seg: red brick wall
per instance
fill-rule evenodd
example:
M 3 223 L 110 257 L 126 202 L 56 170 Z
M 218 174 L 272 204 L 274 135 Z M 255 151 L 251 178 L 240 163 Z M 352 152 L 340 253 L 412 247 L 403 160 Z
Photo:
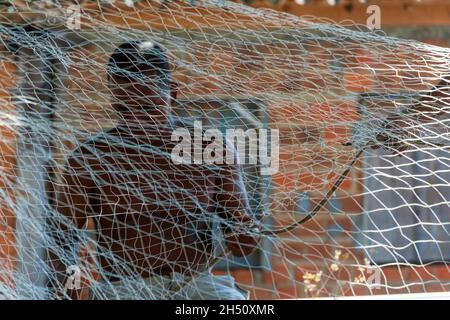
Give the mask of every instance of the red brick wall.
M 361 179 L 361 163 L 358 163 L 336 194 L 342 210 L 330 213 L 326 207 L 313 220 L 278 239 L 274 248 L 271 270 L 262 271 L 240 270 L 230 272 L 242 286 L 250 290 L 252 298 L 293 298 L 315 296 L 368 294 L 388 293 L 385 289 L 370 290 L 363 284 L 350 286 L 348 282 L 361 278 L 361 274 L 369 276 L 367 270 L 358 270 L 365 264 L 363 253 L 355 249 L 351 236 L 356 227 L 352 217 L 362 214 L 363 202 Z M 283 224 L 291 222 L 296 203 L 292 196 L 297 192 L 310 191 L 313 202 L 320 199 L 336 177 L 335 170 L 330 170 L 331 166 L 342 166 L 348 162 L 352 154 L 339 146 L 350 138 L 350 128 L 342 125 L 337 126 L 336 121 L 344 118 L 348 121 L 357 121 L 356 101 L 336 101 L 332 104 L 322 103 L 286 104 L 285 101 L 273 101 L 269 104 L 270 122 L 273 127 L 279 127 L 281 132 L 280 173 L 273 177 L 274 190 L 271 196 L 271 209 L 276 222 Z M 174 77 L 182 84 L 180 97 L 185 99 L 189 95 L 241 95 L 250 92 L 257 94 L 268 90 L 289 93 L 298 88 L 324 91 L 328 88 L 339 88 L 354 92 L 368 91 L 379 82 L 388 83 L 393 87 L 419 86 L 415 83 L 404 84 L 400 74 L 390 73 L 374 75 L 359 68 L 345 69 L 341 79 L 329 74 L 326 70 L 330 56 L 325 49 L 317 46 L 310 46 L 311 53 L 308 58 L 323 74 L 294 71 L 281 73 L 276 70 L 289 68 L 289 61 L 285 61 L 286 65 L 274 64 L 263 72 L 253 65 L 242 65 L 239 59 L 220 49 L 212 50 L 204 57 L 198 55 L 196 62 L 220 60 L 222 65 L 211 64 L 211 73 L 227 72 L 231 79 L 222 79 L 226 83 L 232 83 L 234 87 L 217 85 L 214 79 L 207 76 L 193 76 L 188 78 L 178 69 Z M 450 270 L 446 264 L 424 267 L 384 267 L 381 281 L 399 289 L 390 288 L 389 293 L 422 292 L 450 290 L 448 285 L 439 286 L 435 280 L 450 281 Z M 4 204 L 0 207 L 0 267 L 2 271 L 14 268 L 16 257 L 14 245 L 14 215 L 9 207 Z M 15 133 L 9 128 L 0 127 L 0 167 L 2 171 L 0 186 L 10 192 L 9 187 L 13 178 Z M 76 81 L 70 78 L 65 85 L 73 93 L 94 93 L 101 73 L 97 72 L 78 73 L 75 66 L 73 72 L 93 81 Z M 12 84 L 13 65 L 3 64 L 0 71 L 0 99 L 5 108 L 9 107 L 9 90 Z M 372 60 L 368 54 L 361 51 L 356 51 L 346 57 L 355 66 L 376 65 L 379 61 Z M 273 55 L 296 51 L 295 46 L 280 47 L 260 46 L 261 54 L 265 50 Z M 78 106 L 83 113 L 101 112 L 98 105 Z M 233 73 L 242 75 L 243 83 L 231 82 Z M 242 49 L 244 55 L 251 54 Z M 105 63 L 103 57 L 99 65 Z M 405 284 L 415 284 L 405 288 Z M 321 147 L 319 141 L 325 142 Z M 91 46 L 90 51 L 96 52 Z
M 14 232 L 15 224 L 15 218 L 12 210 L 10 201 L 14 201 L 13 185 L 15 177 L 14 173 L 15 157 L 15 129 L 13 124 L 15 111 L 10 99 L 9 91 L 14 85 L 14 78 L 15 66 L 11 62 L 0 61 L 0 104 L 2 107 L 0 114 L 0 131 L 0 187 L 5 194 L 0 199 L 0 281 L 4 281 L 11 284 L 11 280 L 9 271 L 13 270 L 16 264 L 16 259 L 15 236 Z
M 250 291 L 252 299 L 294 298 L 349 295 L 366 295 L 446 291 L 450 291 L 450 265 L 438 264 L 426 266 L 388 266 L 380 268 L 369 266 L 362 251 L 355 248 L 356 244 L 352 237 L 358 229 L 354 217 L 363 214 L 362 163 L 360 160 L 337 192 L 335 200 L 340 203 L 339 213 L 325 208 L 311 221 L 280 237 L 273 249 L 274 253 L 271 270 L 239 270 L 231 271 L 239 284 Z M 357 121 L 356 101 L 335 102 L 334 104 L 285 104 L 275 101 L 269 108 L 271 125 L 280 128 L 280 172 L 273 177 L 274 190 L 272 194 L 271 211 L 279 225 L 292 223 L 297 204 L 295 198 L 296 192 L 311 191 L 312 203 L 319 201 L 337 178 L 330 166 L 339 164 L 341 169 L 351 158 L 355 152 L 340 146 L 350 139 L 351 131 L 349 127 L 333 125 L 338 120 Z M 404 63 L 415 58 L 412 54 L 403 58 L 387 55 L 385 60 L 375 60 L 361 50 L 347 57 L 353 68 L 345 69 L 341 80 L 347 91 L 366 92 L 383 85 L 393 89 L 424 89 L 420 81 L 411 81 L 415 76 L 420 79 L 419 75 L 407 70 Z M 375 67 L 389 63 L 399 66 L 400 72 L 379 72 L 372 74 L 369 68 L 356 68 L 370 66 Z M 307 83 L 309 88 L 322 88 L 327 86 L 320 74 L 311 74 Z M 369 288 L 365 282 L 373 274 L 375 269 L 381 271 L 380 288 Z M 320 55 L 320 48 L 313 48 L 311 56 L 317 66 L 326 66 L 327 55 Z M 449 43 L 438 39 L 429 42 L 447 45 Z M 322 148 L 318 147 L 319 141 L 323 142 Z

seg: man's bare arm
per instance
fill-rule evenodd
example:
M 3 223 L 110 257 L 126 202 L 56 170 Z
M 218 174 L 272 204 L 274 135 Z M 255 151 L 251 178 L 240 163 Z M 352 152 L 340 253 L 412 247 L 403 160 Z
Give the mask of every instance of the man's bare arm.
M 92 183 L 79 171 L 84 169 L 79 164 L 76 159 L 72 158 L 67 161 L 65 169 L 62 175 L 62 186 L 58 188 L 54 206 L 55 212 L 50 220 L 51 232 L 56 248 L 49 248 L 49 263 L 51 268 L 55 274 L 56 283 L 51 284 L 55 287 L 56 293 L 60 296 L 67 296 L 74 299 L 80 298 L 82 290 L 65 290 L 67 278 L 67 270 L 70 265 L 79 266 L 79 251 L 80 233 L 87 223 L 87 213 L 91 210 L 88 198 L 88 193 Z
M 418 103 L 412 106 L 405 110 L 406 114 L 415 117 L 418 121 L 423 122 L 428 122 L 434 118 L 443 115 L 445 112 L 444 108 L 450 107 L 450 75 L 442 79 L 426 94 L 420 99 Z
M 399 114 L 391 115 L 387 120 L 385 130 L 376 136 L 379 143 L 399 153 L 409 148 L 408 145 L 404 143 L 403 139 L 408 138 L 414 138 L 416 129 L 422 124 L 430 123 L 447 112 L 446 109 L 450 109 L 450 75 L 442 79 L 428 92 L 420 98 L 418 102 L 408 107 Z
M 238 165 L 232 164 L 222 165 L 216 180 L 217 190 L 215 196 L 217 212 L 219 216 L 227 221 L 223 227 L 223 231 L 226 236 L 226 245 L 235 256 L 245 256 L 253 252 L 256 248 L 260 240 L 259 232 L 260 228 L 260 224 L 253 213 L 249 203 L 247 192 L 242 178 L 242 174 Z M 235 150 L 235 162 L 237 157 Z

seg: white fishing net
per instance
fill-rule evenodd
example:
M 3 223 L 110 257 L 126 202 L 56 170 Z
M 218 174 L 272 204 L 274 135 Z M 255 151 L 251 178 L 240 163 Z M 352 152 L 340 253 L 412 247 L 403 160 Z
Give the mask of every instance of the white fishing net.
M 283 298 L 449 291 L 450 229 L 450 165 L 447 118 L 450 51 L 445 48 L 394 38 L 352 24 L 342 25 L 265 10 L 256 10 L 230 1 L 85 1 L 79 5 L 71 1 L 13 1 L 1 5 L 0 169 L 0 297 L 7 299 L 39 299 L 70 298 L 121 299 Z

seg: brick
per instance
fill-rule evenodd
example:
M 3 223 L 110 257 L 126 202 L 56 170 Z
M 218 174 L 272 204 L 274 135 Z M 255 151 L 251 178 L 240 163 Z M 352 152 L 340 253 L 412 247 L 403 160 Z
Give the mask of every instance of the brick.
M 320 213 L 311 220 L 304 224 L 300 227 L 308 230 L 312 232 L 317 232 L 336 231 L 338 228 L 344 230 L 353 230 L 354 224 L 351 216 L 348 216 L 344 214 L 331 214 L 326 211 L 322 211 L 322 215 Z
M 284 123 L 294 120 L 299 117 L 300 114 L 302 114 L 302 118 L 297 120 L 300 121 L 296 124 L 301 126 L 303 119 L 307 119 L 307 117 L 304 117 L 303 112 L 305 109 L 304 105 L 300 104 L 287 103 L 283 102 L 279 104 L 276 102 L 274 102 L 269 105 L 268 109 L 269 113 L 269 122 L 274 123 L 281 122 L 279 123 Z
M 351 191 L 353 189 L 353 185 L 354 179 L 352 176 L 352 172 L 350 172 L 343 180 L 340 184 L 338 189 L 342 191 L 343 190 Z M 326 180 L 328 182 L 327 184 L 327 188 L 330 189 L 333 187 L 340 177 L 343 172 L 343 169 L 338 172 L 334 171 L 329 173 Z
M 438 266 L 432 265 L 426 266 L 415 266 L 410 268 L 410 272 L 408 273 L 407 282 L 411 283 L 414 282 L 420 282 L 433 281 L 433 280 L 437 281 L 441 281 L 450 280 L 450 270 L 448 265 L 442 265 Z
M 298 151 L 297 155 L 299 156 L 304 154 L 305 149 L 300 147 L 302 144 L 315 142 L 319 136 L 320 132 L 313 133 L 312 130 L 306 127 L 302 126 L 289 126 L 289 128 L 280 128 L 279 131 L 280 153 L 280 157 L 281 159 L 281 154 L 283 150 L 289 151 L 290 149 Z
M 309 103 L 305 101 L 295 103 L 275 102 L 269 104 L 270 123 L 289 124 L 291 128 L 302 126 L 316 127 L 315 131 L 323 131 L 324 128 L 332 128 L 335 126 L 342 126 L 343 123 L 350 123 L 358 121 L 360 117 L 356 106 L 356 102 L 341 101 L 333 101 L 333 105 L 326 103 Z M 321 130 L 317 129 L 321 125 Z
M 369 288 L 367 285 L 363 284 L 353 284 L 349 286 L 347 290 L 345 290 L 345 296 L 369 296 L 376 295 L 389 294 L 388 290 L 384 288 L 377 289 Z
M 367 50 L 360 48 L 358 48 L 353 54 L 354 57 L 356 62 L 363 65 L 372 63 L 373 61 L 373 59 L 371 53 Z
M 296 175 L 295 179 L 296 185 L 299 189 L 304 190 L 322 190 L 328 181 L 328 177 L 327 173 L 319 172 L 300 172 Z
M 324 174 L 317 173 L 313 173 L 302 171 L 298 171 L 297 165 L 293 167 L 288 167 L 288 169 L 283 172 L 279 172 L 272 177 L 272 181 L 275 188 L 277 188 L 281 191 L 294 189 L 305 192 L 308 191 L 322 190 L 324 186 L 326 177 Z
M 232 275 L 237 283 L 241 285 L 244 285 L 255 286 L 255 278 L 251 270 L 245 269 L 240 269 L 238 270 L 230 270 L 230 275 Z
M 370 91 L 373 85 L 374 81 L 374 76 L 370 70 L 365 69 L 364 70 L 362 66 L 357 69 L 347 69 L 345 72 L 343 81 L 346 89 L 352 92 L 366 92 Z
M 292 175 L 288 174 L 284 174 L 279 172 L 272 176 L 272 182 L 274 187 L 281 191 L 286 190 L 292 189 L 294 186 L 294 181 Z
M 437 46 L 445 47 L 449 47 L 450 44 L 448 39 L 442 38 L 430 38 L 423 40 L 423 42 L 429 44 Z
M 1 232 L 5 232 L 10 228 L 11 228 L 15 227 L 15 223 L 16 219 L 15 220 L 15 215 L 12 208 L 6 204 L 4 203 L 0 203 L 0 230 Z
M 342 207 L 342 211 L 347 214 L 350 213 L 362 213 L 364 210 L 363 195 L 359 194 L 360 195 L 355 195 L 344 197 L 337 197 L 340 202 Z
M 409 69 L 399 70 L 399 75 L 401 78 L 401 85 L 409 90 L 414 90 L 419 91 L 428 90 L 430 85 L 427 85 L 427 80 L 423 80 L 428 77 L 433 78 L 434 76 L 430 71 L 418 70 L 414 69 L 414 70 Z
M 205 63 L 209 66 L 208 70 L 213 74 L 227 74 L 231 72 L 235 72 L 241 74 L 243 70 L 242 66 L 239 66 L 239 58 L 231 51 L 229 46 L 212 45 L 206 50 L 206 59 Z
M 268 300 L 273 299 L 275 298 L 275 294 L 274 289 L 268 288 L 250 288 L 249 293 L 250 291 L 250 300 Z
M 273 286 L 275 282 L 274 280 L 274 276 L 273 271 L 269 271 L 271 272 L 265 272 L 263 276 L 264 284 L 266 286 Z
M 381 281 L 384 283 L 390 284 L 394 283 L 399 284 L 403 284 L 407 281 L 409 274 L 411 270 L 409 267 L 393 266 L 387 266 L 381 268 Z
M 324 139 L 327 144 L 343 146 L 341 145 L 347 142 L 351 141 L 352 135 L 351 129 L 347 127 L 341 126 L 333 126 L 330 128 L 325 128 L 322 132 L 322 138 Z
M 10 260 L 14 259 L 17 255 L 17 251 L 15 245 L 15 239 L 13 235 L 4 235 L 0 237 L 0 257 L 2 257 L 6 259 L 6 260 Z
M 215 269 L 211 272 L 215 275 L 219 276 L 223 275 L 227 275 L 229 274 L 228 270 L 216 269 Z
M 450 290 L 450 284 L 446 283 L 447 284 L 441 283 L 443 284 L 425 284 L 425 289 L 427 293 L 436 292 L 449 292 Z
M 294 194 L 287 195 L 283 194 L 282 197 L 275 199 L 272 203 L 272 211 L 279 212 L 295 214 L 295 213 L 297 209 L 298 205 L 296 197 Z M 275 213 L 272 215 L 276 218 L 277 214 Z
M 298 286 L 290 285 L 292 286 L 278 287 L 276 291 L 276 298 L 279 299 L 293 299 L 300 298 L 302 295 L 300 288 Z
M 450 265 L 448 264 L 442 264 L 438 265 L 433 265 L 432 268 L 433 273 L 436 277 L 438 279 L 443 281 L 450 282 Z
M 295 165 L 299 167 L 305 167 L 309 165 L 310 159 L 309 157 L 304 155 L 304 149 L 300 147 L 291 145 L 292 146 L 282 147 L 280 145 L 280 154 L 279 152 L 280 160 L 280 167 L 285 167 L 289 165 Z
M 305 243 L 298 241 L 284 241 L 283 243 L 284 253 L 289 254 L 289 252 L 300 253 L 305 256 L 313 258 L 321 258 L 319 259 L 329 258 L 333 257 L 334 253 L 334 246 L 326 244 L 318 243 Z
M 321 231 L 315 231 L 303 226 L 299 226 L 299 227 L 291 231 L 290 234 L 295 237 L 299 237 L 297 238 L 302 240 L 307 239 L 312 239 L 312 241 L 316 242 L 322 239 L 327 237 L 327 233 L 325 230 Z
M 187 96 L 202 96 L 207 95 L 234 94 L 239 91 L 239 86 L 243 87 L 244 84 L 236 82 L 233 85 L 233 87 L 228 87 L 223 84 L 226 83 L 231 83 L 223 79 L 223 82 L 219 83 L 219 81 L 212 76 L 195 75 L 188 80 L 190 80 L 186 87 L 186 93 L 183 87 L 179 87 L 181 95 L 185 94 Z
M 341 122 L 345 121 L 347 123 L 352 123 L 356 122 L 360 120 L 360 114 L 358 110 L 358 103 L 355 101 L 350 102 L 346 101 L 339 103 L 339 102 L 334 105 L 334 111 L 332 116 L 332 120 Z
M 330 63 L 336 58 L 333 56 L 334 44 L 332 48 L 327 48 L 329 43 L 312 41 L 312 43 L 308 44 L 303 44 L 303 46 L 308 52 L 306 55 L 306 57 L 304 65 L 310 68 L 315 70 L 318 74 L 322 74 L 324 78 L 326 74 L 330 74 Z M 300 56 L 301 62 L 304 58 L 306 53 L 303 53 L 301 57 Z
M 291 282 L 293 278 L 291 273 L 292 273 L 290 266 L 285 262 L 283 261 L 277 261 L 279 262 L 275 262 L 272 266 L 272 270 L 270 280 L 274 282 L 271 283 L 278 285 L 285 284 L 287 284 Z M 267 285 L 267 280 L 265 277 L 265 282 Z
M 285 245 L 281 251 L 283 258 L 287 261 L 298 262 L 296 263 L 302 262 L 302 265 L 315 264 L 319 263 L 324 260 L 329 255 L 325 252 L 326 248 L 325 247 L 317 249 L 318 245 L 309 245 L 299 246 Z M 300 241 L 300 239 L 297 240 Z
M 16 80 L 17 80 L 15 76 L 16 68 L 16 66 L 12 61 L 2 60 L 0 62 L 0 87 L 5 89 L 7 91 L 15 86 Z

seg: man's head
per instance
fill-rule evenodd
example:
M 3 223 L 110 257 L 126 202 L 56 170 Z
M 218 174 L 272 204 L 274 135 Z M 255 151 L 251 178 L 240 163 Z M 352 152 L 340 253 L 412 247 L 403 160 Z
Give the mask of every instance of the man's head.
M 165 53 L 161 47 L 149 41 L 145 42 L 134 41 L 124 43 L 115 49 L 108 62 L 107 69 L 108 81 L 110 90 L 115 101 L 114 106 L 122 112 L 144 111 L 149 113 L 160 112 L 164 112 L 163 108 L 170 106 L 171 90 L 172 85 L 168 59 Z

